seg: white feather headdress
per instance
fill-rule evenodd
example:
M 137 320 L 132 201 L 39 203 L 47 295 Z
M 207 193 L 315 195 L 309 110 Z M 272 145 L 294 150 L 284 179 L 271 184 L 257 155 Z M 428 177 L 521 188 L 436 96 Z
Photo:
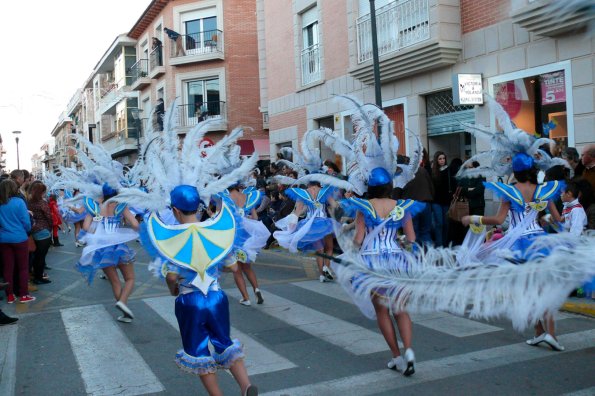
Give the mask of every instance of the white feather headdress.
M 476 155 L 465 162 L 456 177 L 480 177 L 507 176 L 513 173 L 512 158 L 515 154 L 524 153 L 532 157 L 537 168 L 545 171 L 551 167 L 561 165 L 569 168 L 567 161 L 560 158 L 553 158 L 541 148 L 543 145 L 553 143 L 552 139 L 542 138 L 537 138 L 531 134 L 515 126 L 502 106 L 491 96 L 485 95 L 487 101 L 493 113 L 498 124 L 502 130 L 498 131 L 492 130 L 482 125 L 476 124 L 462 123 L 466 131 L 470 133 L 477 138 L 490 140 L 491 150 Z M 480 163 L 479 168 L 470 168 L 469 164 L 475 161 Z

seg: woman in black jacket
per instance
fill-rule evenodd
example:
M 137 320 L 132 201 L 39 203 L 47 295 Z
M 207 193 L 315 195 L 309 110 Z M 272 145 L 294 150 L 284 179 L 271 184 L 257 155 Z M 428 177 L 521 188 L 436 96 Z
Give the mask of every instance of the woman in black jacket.
M 456 181 L 452 172 L 447 164 L 447 158 L 445 153 L 441 151 L 437 151 L 434 155 L 434 160 L 432 164 L 432 179 L 434 186 L 435 196 L 432 205 L 432 213 L 434 225 L 434 241 L 436 246 L 446 246 L 448 241 L 448 225 L 447 214 L 456 186 Z

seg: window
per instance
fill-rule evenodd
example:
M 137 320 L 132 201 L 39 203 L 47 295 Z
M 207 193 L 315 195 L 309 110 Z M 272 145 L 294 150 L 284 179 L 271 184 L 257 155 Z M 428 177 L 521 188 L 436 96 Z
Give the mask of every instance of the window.
M 220 100 L 220 86 L 218 78 L 206 79 L 186 81 L 186 107 L 185 111 L 188 125 L 193 125 L 208 118 L 219 118 L 221 115 L 221 110 L 222 103 Z
M 183 22 L 185 37 L 184 43 L 186 54 L 191 55 L 212 51 L 213 47 L 217 47 L 218 38 L 217 21 L 216 15 L 205 17 L 187 20 Z
M 557 70 L 550 72 L 533 75 L 493 84 L 494 98 L 501 104 L 516 126 L 539 138 L 551 138 L 562 148 L 568 147 L 567 103 L 566 80 L 565 70 Z
M 302 36 L 303 48 L 301 53 L 302 75 L 302 85 L 306 85 L 321 79 L 320 68 L 319 32 L 318 25 L 318 11 L 316 7 L 313 7 L 302 14 Z

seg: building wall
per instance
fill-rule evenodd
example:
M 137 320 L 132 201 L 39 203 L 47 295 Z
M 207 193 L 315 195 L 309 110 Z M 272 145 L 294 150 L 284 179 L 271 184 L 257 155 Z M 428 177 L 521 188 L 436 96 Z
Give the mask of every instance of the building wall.
M 510 0 L 460 0 L 462 33 L 466 33 L 498 23 L 507 19 L 511 9 Z M 489 9 L 489 13 L 485 11 Z

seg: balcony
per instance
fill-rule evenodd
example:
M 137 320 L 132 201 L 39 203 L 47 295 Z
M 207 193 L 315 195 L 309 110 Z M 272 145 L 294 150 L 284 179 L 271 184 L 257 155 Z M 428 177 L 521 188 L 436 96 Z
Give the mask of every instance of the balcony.
M 460 10 L 459 1 L 441 0 L 409 0 L 404 2 L 394 1 L 377 11 L 376 17 L 378 49 L 380 59 L 381 81 L 387 82 L 456 63 L 462 50 L 460 23 Z M 349 73 L 367 84 L 373 83 L 373 60 L 371 30 L 371 18 L 368 14 L 360 17 L 355 21 L 356 43 L 357 51 Z
M 179 65 L 218 59 L 224 60 L 224 53 L 223 32 L 219 30 L 211 30 L 187 35 L 180 35 L 175 41 L 170 39 L 170 64 L 175 66 Z
M 158 78 L 165 73 L 165 68 L 163 62 L 163 47 L 159 46 L 152 51 L 149 55 L 149 78 L 154 79 Z
M 130 86 L 132 90 L 141 90 L 151 84 L 151 79 L 148 74 L 149 59 L 139 59 L 134 65 L 130 67 L 129 74 L 132 77 Z
M 523 7 L 511 12 L 512 22 L 537 35 L 549 37 L 556 37 L 571 32 L 578 31 L 586 27 L 593 18 L 593 5 L 589 5 L 585 2 L 583 7 L 572 5 L 560 0 L 541 0 L 537 1 L 531 1 Z M 552 22 L 555 17 L 555 23 Z
M 178 106 L 180 121 L 180 127 L 186 129 L 196 125 L 200 122 L 207 120 L 212 120 L 209 125 L 208 131 L 216 131 L 227 130 L 226 103 L 222 101 L 205 102 L 202 106 L 194 105 L 182 105 Z
M 315 44 L 301 51 L 302 79 L 302 85 L 305 86 L 317 82 L 321 79 L 321 70 L 320 51 L 319 44 Z
M 122 100 L 126 98 L 137 97 L 138 93 L 132 91 L 130 86 L 125 85 L 125 77 L 120 82 L 114 83 L 114 88 L 110 90 L 107 94 L 103 95 L 99 102 L 98 112 L 100 115 L 109 114 L 115 115 L 116 105 Z

